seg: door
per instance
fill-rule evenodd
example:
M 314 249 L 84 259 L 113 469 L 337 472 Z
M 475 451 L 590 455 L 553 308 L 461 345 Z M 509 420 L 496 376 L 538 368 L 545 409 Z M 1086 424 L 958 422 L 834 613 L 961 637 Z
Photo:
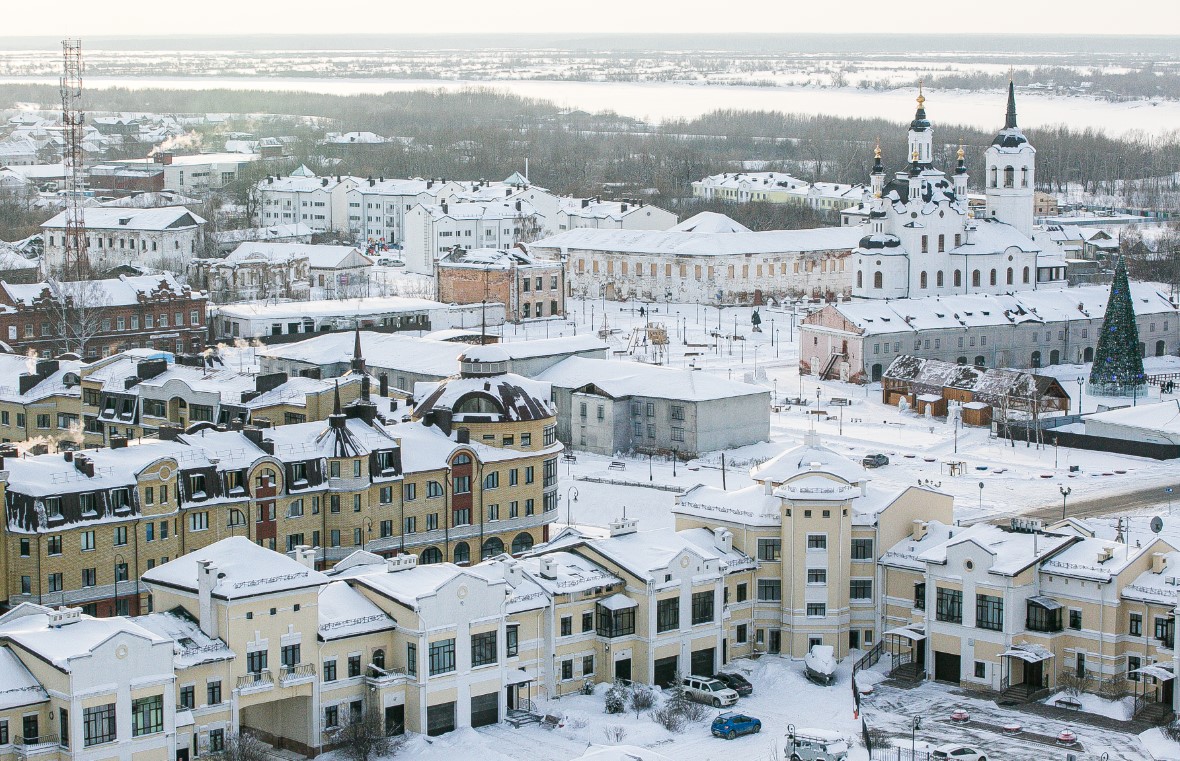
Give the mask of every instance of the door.
M 38 716 L 34 714 L 23 716 L 23 737 L 26 745 L 33 745 L 38 743 L 39 733 Z
M 728 664 L 728 642 L 727 638 L 723 638 L 722 643 L 722 665 Z
M 405 729 L 404 710 L 404 705 L 397 705 L 393 706 L 386 706 L 384 714 L 384 727 L 386 736 L 396 736 L 404 734 Z
M 666 658 L 656 659 L 654 664 L 653 683 L 659 687 L 663 687 L 671 685 L 675 682 L 676 674 L 678 667 L 678 656 L 672 656 Z
M 495 724 L 499 722 L 498 705 L 498 692 L 471 697 L 471 724 L 473 728 Z
M 427 736 L 438 736 L 455 730 L 455 710 L 456 704 L 451 702 L 427 706 Z
M 177 750 L 176 761 L 189 761 L 189 750 L 186 746 L 185 748 L 178 748 Z
M 1174 689 L 1174 680 L 1170 680 L 1162 682 L 1162 692 L 1160 702 L 1170 707 L 1173 703 Z
M 936 651 L 934 653 L 934 668 L 935 672 L 934 676 L 936 680 L 958 684 L 960 683 L 961 675 L 961 655 Z
M 615 661 L 614 668 L 614 676 L 615 680 L 620 680 L 628 682 L 632 679 L 632 663 L 630 658 L 626 658 Z
M 850 630 L 848 635 L 849 645 L 849 649 L 859 649 L 860 645 L 860 630 Z
M 915 661 L 923 673 L 926 671 L 926 662 L 925 658 L 926 640 L 922 639 L 916 643 L 915 656 L 914 654 Z
M 772 654 L 779 654 L 781 651 L 781 631 L 776 629 L 769 630 L 769 639 L 768 652 Z
M 715 648 L 710 648 L 691 652 L 691 674 L 706 677 L 712 677 L 715 672 Z
M 1024 682 L 1027 686 L 1038 688 L 1041 686 L 1043 677 L 1043 662 L 1038 661 L 1034 663 L 1026 663 L 1024 666 Z

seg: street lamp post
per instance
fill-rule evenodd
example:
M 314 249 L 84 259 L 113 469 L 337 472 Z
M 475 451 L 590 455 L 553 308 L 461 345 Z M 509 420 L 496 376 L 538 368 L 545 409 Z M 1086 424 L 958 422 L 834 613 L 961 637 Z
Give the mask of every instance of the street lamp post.
M 567 527 L 571 525 L 572 502 L 578 501 L 579 492 L 576 486 L 571 486 L 567 491 Z
M 982 512 L 982 496 L 985 485 L 983 481 L 978 482 L 979 494 L 979 508 Z
M 1063 506 L 1062 519 L 1065 520 L 1066 516 L 1066 505 L 1068 496 L 1072 493 L 1072 488 L 1070 487 L 1058 486 L 1063 499 Z
M 117 553 L 114 557 L 113 578 L 113 589 L 112 612 L 112 616 L 118 616 L 118 601 L 117 586 L 119 582 L 119 578 L 120 574 L 119 570 L 121 565 L 125 565 L 126 561 L 124 557 L 121 553 Z
M 921 716 L 914 716 L 912 722 L 912 734 L 911 761 L 916 761 L 916 732 L 921 726 Z
M 654 480 L 652 461 L 653 461 L 654 453 L 649 451 L 649 482 Z
M 1082 416 L 1083 412 L 1082 402 L 1084 385 L 1084 378 L 1080 376 L 1076 380 L 1079 389 L 1078 402 L 1078 414 Z
M 367 551 L 367 545 L 372 533 L 372 517 L 366 516 L 362 524 L 363 529 L 365 532 L 361 550 Z
M 676 476 L 677 468 L 678 452 L 678 448 L 673 448 L 673 473 L 674 479 Z

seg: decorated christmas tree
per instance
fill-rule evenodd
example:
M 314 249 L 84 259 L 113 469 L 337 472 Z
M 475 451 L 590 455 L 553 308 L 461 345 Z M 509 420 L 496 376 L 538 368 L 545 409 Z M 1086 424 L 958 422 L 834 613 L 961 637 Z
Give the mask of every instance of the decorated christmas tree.
M 1095 393 L 1110 395 L 1130 394 L 1138 387 L 1144 385 L 1145 378 L 1136 320 L 1124 261 L 1121 255 L 1117 260 L 1111 289 L 1091 371 L 1089 382 Z

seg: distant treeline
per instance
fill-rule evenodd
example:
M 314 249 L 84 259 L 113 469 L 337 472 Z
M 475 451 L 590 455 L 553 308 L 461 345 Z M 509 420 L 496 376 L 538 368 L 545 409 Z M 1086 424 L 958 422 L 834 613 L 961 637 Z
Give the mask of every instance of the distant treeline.
M 905 126 L 879 119 L 740 111 L 717 111 L 695 119 L 677 120 L 650 127 L 625 116 L 564 111 L 552 103 L 488 89 L 472 89 L 458 92 L 422 91 L 350 96 L 286 92 L 218 90 L 188 91 L 108 89 L 87 92 L 88 111 L 239 114 L 225 128 L 252 132 L 255 136 L 295 135 L 291 167 L 304 162 L 317 171 L 374 176 L 409 176 L 500 179 L 529 163 L 531 181 L 561 193 L 623 196 L 649 189 L 648 200 L 669 205 L 690 192 L 689 183 L 703 176 L 732 170 L 739 162 L 756 159 L 805 179 L 849 183 L 868 181 L 874 142 L 879 138 L 890 171 L 907 163 Z M 1119 193 L 1128 179 L 1170 176 L 1180 164 L 1180 133 L 1113 138 L 1093 130 L 1078 131 L 1064 125 L 1027 132 L 1037 149 L 1038 187 L 1055 191 L 1067 183 L 1081 183 L 1091 193 Z M 995 132 L 936 122 L 936 163 L 951 169 L 960 141 L 964 144 L 973 187 L 982 183 L 982 154 Z M 316 143 L 326 129 L 371 131 L 383 135 L 410 138 L 408 146 L 400 142 L 345 150 L 331 164 L 319 160 L 325 149 Z M 56 104 L 57 90 L 49 86 L 0 84 L 0 107 L 31 103 Z M 204 144 L 212 148 L 221 138 L 211 134 Z

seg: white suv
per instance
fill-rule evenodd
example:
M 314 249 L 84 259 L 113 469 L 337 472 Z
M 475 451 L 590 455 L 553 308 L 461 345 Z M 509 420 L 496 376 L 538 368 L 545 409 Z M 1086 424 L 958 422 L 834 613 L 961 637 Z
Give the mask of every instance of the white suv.
M 693 701 L 709 704 L 717 708 L 734 705 L 738 699 L 738 693 L 718 680 L 712 678 L 699 676 L 689 676 L 684 678 L 682 682 L 685 693 Z

